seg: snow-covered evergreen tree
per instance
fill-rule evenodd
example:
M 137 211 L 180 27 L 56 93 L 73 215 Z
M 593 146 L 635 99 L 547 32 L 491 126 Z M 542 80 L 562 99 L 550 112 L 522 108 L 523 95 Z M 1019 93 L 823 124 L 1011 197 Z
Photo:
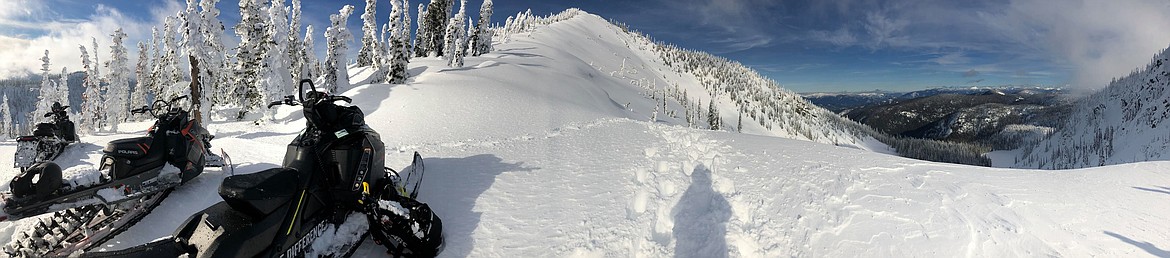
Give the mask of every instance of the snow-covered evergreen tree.
M 444 42 L 443 53 L 444 59 L 447 60 L 450 67 L 462 67 L 463 64 L 466 46 L 465 16 L 464 10 L 466 5 L 466 0 L 461 0 L 461 5 L 458 13 L 450 19 L 446 29 Z
M 60 75 L 57 82 L 57 95 L 62 105 L 71 105 L 71 98 L 70 91 L 68 83 L 68 71 L 66 67 L 62 67 Z
M 302 77 L 295 81 L 299 83 L 300 79 L 311 79 L 316 80 L 321 74 L 319 60 L 314 51 L 315 47 L 313 39 L 314 30 L 312 25 L 307 25 L 301 52 L 304 54 L 301 69 Z
M 84 45 L 80 45 L 82 64 L 84 70 L 86 74 L 84 78 L 83 85 L 86 89 L 82 96 L 83 100 L 82 108 L 77 127 L 81 132 L 97 132 L 103 125 L 103 112 L 101 111 L 104 106 L 104 101 L 97 77 L 89 56 Z
M 265 43 L 267 46 L 262 57 L 264 63 L 261 68 L 258 91 L 262 101 L 257 104 L 262 104 L 272 101 L 278 100 L 283 96 L 292 94 L 288 85 L 292 85 L 287 57 L 288 49 L 288 28 L 286 9 L 283 4 L 283 0 L 273 0 L 267 14 L 271 19 L 269 24 Z M 271 118 L 275 114 L 274 110 L 258 107 Z
M 150 59 L 146 44 L 142 42 L 138 42 L 139 57 L 135 71 L 137 83 L 131 93 L 129 102 L 131 108 L 139 108 L 147 105 L 146 101 L 147 101 L 146 86 L 152 84 L 149 77 L 150 69 Z
M 712 98 L 709 103 L 707 115 L 708 123 L 710 130 L 721 130 L 721 120 L 718 109 L 715 104 L 715 98 Z
M 481 6 L 479 20 L 475 27 L 475 31 L 473 35 L 474 44 L 470 44 L 472 56 L 478 56 L 492 51 L 492 31 L 490 27 L 490 19 L 493 13 L 493 5 L 492 0 L 484 0 Z
M 288 46 L 291 77 L 291 81 L 295 83 L 300 81 L 303 78 L 311 78 L 311 76 L 305 73 L 306 59 L 304 49 L 304 41 L 301 37 L 301 0 L 292 0 L 290 8 L 291 8 L 290 19 L 289 17 L 290 28 L 288 36 L 289 41 Z M 292 89 L 295 89 L 296 85 L 291 85 Z
M 106 118 L 113 132 L 117 132 L 119 123 L 124 122 L 129 113 L 129 85 L 128 54 L 123 42 L 127 36 L 120 27 L 111 35 L 113 44 L 110 46 L 111 52 L 111 60 L 106 63 L 108 75 L 107 76 L 108 87 L 105 94 L 106 98 L 104 109 Z
M 389 24 L 392 26 L 390 30 L 390 38 L 388 43 L 390 55 L 390 66 L 387 76 L 387 82 L 391 84 L 399 84 L 404 83 L 408 76 L 406 71 L 410 56 L 409 31 L 410 17 L 404 15 L 408 12 L 406 8 L 409 3 L 405 1 L 391 0 L 392 6 L 392 11 Z
M 151 71 L 148 80 L 149 84 L 145 85 L 147 95 L 156 96 L 161 95 L 162 81 L 164 67 L 163 62 L 163 57 L 162 52 L 164 47 L 163 39 L 159 30 L 158 27 L 152 27 L 152 40 L 150 44 L 151 52 Z
M 378 48 L 377 32 L 378 28 L 376 24 L 376 0 L 366 0 L 365 12 L 361 16 L 362 21 L 363 19 L 361 46 L 358 53 L 357 60 L 357 66 L 370 66 L 374 65 L 374 59 L 378 54 L 377 48 Z
M 178 41 L 179 27 L 179 17 L 167 17 L 165 20 L 165 25 L 162 32 L 163 54 L 159 61 L 161 68 L 160 73 L 156 80 L 159 91 L 156 97 L 161 96 L 166 100 L 178 94 L 169 89 L 172 85 L 182 80 L 182 73 L 179 67 L 179 55 L 181 52 L 180 45 Z
M 199 111 L 202 116 L 203 121 L 209 121 L 211 109 L 216 103 L 216 99 L 222 99 L 224 96 L 216 96 L 224 92 L 224 88 L 231 84 L 228 74 L 230 70 L 227 63 L 226 51 L 223 42 L 225 29 L 223 23 L 219 19 L 220 12 L 216 6 L 219 0 L 201 0 L 200 6 L 201 10 L 199 14 L 201 19 L 200 32 L 203 37 L 204 44 L 201 50 L 205 59 L 199 61 L 201 76 L 206 76 L 201 84 L 202 85 Z
M 426 17 L 426 5 L 420 3 L 417 8 L 417 25 L 413 47 L 413 52 L 415 57 L 423 57 L 427 55 L 428 50 L 426 47 L 426 43 L 429 36 L 427 35 L 429 27 Z
M 234 29 L 240 40 L 237 50 L 233 89 L 230 95 L 233 103 L 239 103 L 240 107 L 236 119 L 241 120 L 254 109 L 260 107 L 262 101 L 257 88 L 257 82 L 261 75 L 259 71 L 264 62 L 261 56 L 265 51 L 264 37 L 267 33 L 268 20 L 262 10 L 263 4 L 262 0 L 241 0 L 239 4 L 241 20 Z
M 449 20 L 453 3 L 453 0 L 432 0 L 426 8 L 424 13 L 420 15 L 420 19 L 425 19 L 425 27 L 420 25 L 421 35 L 416 35 L 416 44 L 423 44 L 422 49 L 416 49 L 416 56 L 437 56 L 445 53 L 444 47 Z
M 323 88 L 332 93 L 336 93 L 339 89 L 348 88 L 349 85 L 346 59 L 347 45 L 347 41 L 352 40 L 352 35 L 346 27 L 347 20 L 355 8 L 351 5 L 346 5 L 336 14 L 330 15 L 330 19 L 332 23 L 331 27 L 327 28 L 325 35 L 327 42 L 327 58 L 324 71 L 325 80 L 322 84 Z
M 9 100 L 7 95 L 3 95 L 0 99 L 0 139 L 7 139 L 12 137 L 14 129 L 13 126 L 14 125 L 13 118 L 10 108 Z
M 26 121 L 33 124 L 44 120 L 43 115 L 51 112 L 51 103 L 60 101 L 57 92 L 57 87 L 50 79 L 50 65 L 49 50 L 46 50 L 44 56 L 39 60 L 43 61 L 42 68 L 42 82 L 39 93 L 38 99 L 35 110 L 30 114 L 28 114 L 28 118 Z

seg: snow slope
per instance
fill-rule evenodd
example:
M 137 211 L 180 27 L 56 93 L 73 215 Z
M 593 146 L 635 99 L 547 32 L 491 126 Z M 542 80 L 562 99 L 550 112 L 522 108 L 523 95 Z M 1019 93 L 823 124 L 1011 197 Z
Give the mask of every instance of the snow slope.
M 1170 94 L 1165 90 L 1170 83 L 1170 49 L 1165 49 L 1154 56 L 1147 66 L 1137 69 L 1127 76 L 1114 80 L 1105 88 L 1077 101 L 1067 122 L 1054 133 L 1034 146 L 1017 150 L 1014 157 L 1001 159 L 996 165 L 1026 168 L 1067 169 L 1156 160 L 1170 160 L 1170 133 L 1166 132 L 1170 125 Z
M 596 16 L 582 13 L 571 19 L 512 36 L 489 55 L 467 58 L 465 68 L 448 68 L 438 59 L 415 59 L 410 65 L 411 81 L 401 85 L 359 85 L 343 92 L 368 114 L 367 121 L 386 141 L 388 167 L 406 167 L 414 150 L 424 154 L 427 172 L 420 197 L 442 217 L 448 244 L 441 257 L 636 257 L 927 256 L 1169 256 L 1170 162 L 1151 162 L 1065 171 L 1011 170 L 925 162 L 850 148 L 768 136 L 691 129 L 680 119 L 661 116 L 650 122 L 655 101 L 646 96 L 643 86 L 612 72 L 623 63 L 644 62 L 646 77 L 673 76 L 653 68 L 657 59 L 649 51 L 627 45 L 629 35 Z M 215 122 L 207 126 L 217 137 L 212 144 L 233 156 L 239 174 L 278 166 L 285 146 L 305 123 L 297 109 L 285 107 L 277 113 L 278 122 L 257 126 L 247 122 Z M 181 187 L 147 218 L 107 244 L 106 249 L 120 249 L 169 235 L 190 214 L 219 201 L 215 190 L 228 172 L 210 168 L 202 176 Z M 94 167 L 100 147 L 110 140 L 140 135 L 148 124 L 121 125 L 125 132 L 87 137 L 60 159 L 71 169 Z M 4 242 L 33 219 L 0 223 L 0 242 Z M 383 250 L 367 240 L 356 257 L 378 257 Z M 0 153 L 13 153 L 14 142 L 2 142 Z M 10 167 L 12 159 L 0 159 L 0 166 Z M 15 170 L 5 170 L 0 177 L 9 178 Z

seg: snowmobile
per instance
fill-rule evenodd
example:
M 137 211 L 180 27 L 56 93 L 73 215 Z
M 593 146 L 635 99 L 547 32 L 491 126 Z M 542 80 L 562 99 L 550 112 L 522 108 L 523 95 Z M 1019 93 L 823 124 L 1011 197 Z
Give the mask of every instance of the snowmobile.
M 338 106 L 337 101 L 352 102 L 350 98 L 317 91 L 311 80 L 301 80 L 299 99 L 288 95 L 284 100 L 271 103 L 269 107 L 283 105 L 302 106 L 307 122 L 306 129 L 288 145 L 282 167 L 226 177 L 217 192 L 224 200 L 189 217 L 172 236 L 124 250 L 86 253 L 82 257 L 348 257 L 368 235 L 372 235 L 376 243 L 385 245 L 391 255 L 410 257 L 433 257 L 443 249 L 442 222 L 426 204 L 415 201 L 424 169 L 421 156 L 416 152 L 405 180 L 394 170 L 384 167 L 384 146 L 379 134 L 366 125 L 362 111 L 357 106 Z M 307 97 L 304 92 L 305 83 L 312 88 Z
M 136 114 L 149 113 L 158 119 L 147 132 L 148 136 L 110 141 L 104 150 L 98 170 L 79 171 L 67 180 L 62 177 L 62 169 L 53 162 L 38 163 L 14 177 L 10 183 L 10 191 L 0 193 L 3 200 L 1 220 L 13 220 L 53 212 L 52 216 L 40 220 L 32 230 L 20 233 L 3 249 L 8 255 L 31 257 L 61 256 L 95 246 L 132 225 L 148 213 L 174 188 L 202 173 L 205 164 L 210 136 L 195 120 L 188 119 L 189 112 L 175 104 L 187 96 L 182 96 L 167 100 L 154 101 L 153 106 L 131 110 Z
M 15 154 L 14 167 L 19 168 L 23 171 L 37 164 L 54 160 L 64 150 L 66 146 L 77 140 L 74 123 L 69 120 L 66 110 L 69 106 L 63 106 L 58 102 L 54 102 L 51 108 L 51 112 L 43 115 L 52 119 L 47 123 L 37 123 L 32 135 L 17 137 L 17 150 Z

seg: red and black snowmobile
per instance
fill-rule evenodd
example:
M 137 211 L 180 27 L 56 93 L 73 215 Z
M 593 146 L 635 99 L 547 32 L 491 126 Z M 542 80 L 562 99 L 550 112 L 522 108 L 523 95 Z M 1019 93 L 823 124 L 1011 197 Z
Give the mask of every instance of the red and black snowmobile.
M 187 96 L 155 101 L 152 108 L 145 107 L 133 110 L 135 114 L 151 113 L 157 120 L 147 132 L 148 136 L 110 141 L 104 150 L 99 169 L 80 171 L 65 179 L 59 166 L 52 162 L 42 162 L 25 169 L 10 181 L 10 191 L 0 192 L 3 202 L 0 220 L 14 220 L 52 212 L 52 216 L 41 219 L 32 229 L 16 234 L 11 242 L 3 248 L 5 253 L 15 257 L 47 257 L 64 256 L 96 246 L 130 226 L 147 214 L 174 188 L 202 173 L 207 160 L 210 136 L 205 129 L 189 117 L 189 112 L 175 104 Z

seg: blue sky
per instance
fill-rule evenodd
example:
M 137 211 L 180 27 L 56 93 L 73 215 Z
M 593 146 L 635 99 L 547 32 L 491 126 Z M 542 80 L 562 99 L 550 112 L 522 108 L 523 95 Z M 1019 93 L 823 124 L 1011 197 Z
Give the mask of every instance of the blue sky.
M 891 1 L 871 0 L 798 1 L 748 0 L 616 0 L 542 1 L 495 0 L 494 22 L 501 23 L 509 16 L 529 8 L 538 14 L 550 14 L 573 6 L 624 23 L 657 39 L 687 48 L 710 52 L 742 63 L 781 83 L 784 87 L 799 92 L 822 91 L 906 90 L 946 86 L 1025 84 L 1054 85 L 1088 89 L 1100 88 L 1107 82 L 1149 62 L 1152 55 L 1170 44 L 1170 1 L 1142 0 L 1113 1 L 1101 0 L 958 1 L 912 0 Z M 89 37 L 98 37 L 102 58 L 108 58 L 108 35 L 117 27 L 126 28 L 131 44 L 149 37 L 150 28 L 186 6 L 184 1 L 64 0 L 0 0 L 0 76 L 39 68 L 44 49 L 51 49 L 55 72 L 62 66 L 79 67 L 77 44 L 90 45 Z M 328 17 L 344 4 L 352 4 L 358 9 L 350 19 L 350 28 L 358 32 L 364 1 L 327 1 L 303 0 L 304 23 L 316 26 L 318 47 L 323 49 L 320 34 L 327 25 Z M 221 19 L 231 27 L 238 18 L 237 1 L 220 1 Z M 379 1 L 378 16 L 383 23 L 389 14 L 389 1 Z M 468 1 L 469 12 L 477 13 L 481 0 Z M 416 0 L 411 5 L 430 1 Z

